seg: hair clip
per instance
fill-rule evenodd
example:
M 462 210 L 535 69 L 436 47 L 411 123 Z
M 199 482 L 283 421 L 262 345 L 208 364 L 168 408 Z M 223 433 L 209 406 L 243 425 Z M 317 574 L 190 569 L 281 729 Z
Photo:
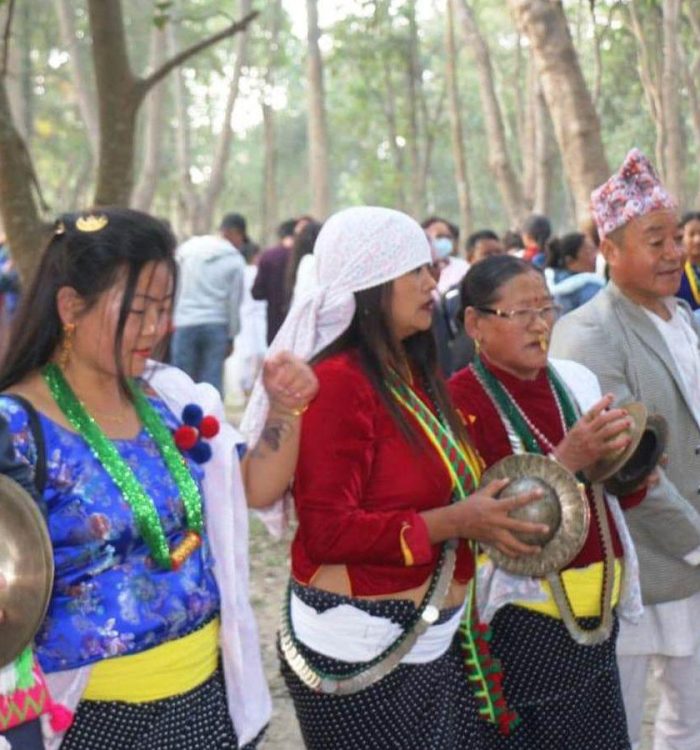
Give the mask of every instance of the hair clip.
M 54 228 L 54 235 L 59 236 L 65 234 L 66 230 L 66 227 L 63 221 L 59 219 L 55 221 Z
M 108 217 L 104 214 L 95 215 L 94 213 L 87 216 L 82 216 L 77 219 L 75 223 L 76 229 L 82 232 L 86 232 L 90 233 L 99 231 L 108 225 Z

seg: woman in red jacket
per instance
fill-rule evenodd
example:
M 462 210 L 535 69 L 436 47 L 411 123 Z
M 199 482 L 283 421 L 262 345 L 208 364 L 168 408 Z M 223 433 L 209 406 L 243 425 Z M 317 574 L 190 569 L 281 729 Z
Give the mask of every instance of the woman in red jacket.
M 538 492 L 497 503 L 492 496 L 508 482 L 497 481 L 478 491 L 480 466 L 437 372 L 434 342 L 431 335 L 433 277 L 430 272 L 430 247 L 420 227 L 406 215 L 386 209 L 365 207 L 345 210 L 326 222 L 315 247 L 318 288 L 295 303 L 273 346 L 313 360 L 320 392 L 303 416 L 300 452 L 293 488 L 299 524 L 292 547 L 292 573 L 280 636 L 282 671 L 294 701 L 306 746 L 313 749 L 388 748 L 481 748 L 484 723 L 477 718 L 480 712 L 508 731 L 512 717 L 503 707 L 497 681 L 486 677 L 485 642 L 477 623 L 472 590 L 474 559 L 467 540 L 491 541 L 510 556 L 538 551 L 516 540 L 512 531 L 540 527 L 508 518 L 508 511 L 535 498 Z M 242 426 L 253 440 L 265 415 L 264 396 L 256 393 Z
M 510 737 L 499 736 L 486 727 L 488 747 L 529 750 L 628 750 L 629 744 L 615 655 L 617 612 L 634 614 L 640 605 L 636 559 L 620 508 L 640 502 L 645 490 L 617 500 L 585 485 L 591 516 L 589 531 L 581 550 L 550 585 L 549 579 L 507 574 L 487 559 L 479 564 L 481 614 L 493 627 L 492 652 L 503 664 L 505 694 L 522 723 Z M 548 342 L 557 311 L 541 273 L 524 260 L 498 255 L 473 266 L 460 285 L 466 330 L 475 342 L 478 354 L 474 362 L 451 378 L 448 389 L 487 467 L 516 452 L 548 454 L 574 474 L 591 467 L 608 453 L 614 454 L 628 447 L 631 422 L 626 410 L 611 407 L 612 395 L 602 397 L 596 377 L 584 367 L 571 361 L 548 360 Z

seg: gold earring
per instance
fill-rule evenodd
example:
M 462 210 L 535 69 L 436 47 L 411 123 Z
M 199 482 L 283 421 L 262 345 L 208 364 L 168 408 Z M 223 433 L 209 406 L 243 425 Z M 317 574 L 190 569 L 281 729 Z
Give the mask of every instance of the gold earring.
M 475 339 L 474 343 L 475 347 L 475 353 L 478 355 L 480 352 L 481 348 L 481 344 L 480 340 L 476 339 Z
M 61 347 L 58 358 L 58 362 L 61 369 L 65 370 L 69 361 L 73 346 L 73 340 L 76 327 L 74 323 L 66 323 L 63 327 L 63 336 L 61 344 Z

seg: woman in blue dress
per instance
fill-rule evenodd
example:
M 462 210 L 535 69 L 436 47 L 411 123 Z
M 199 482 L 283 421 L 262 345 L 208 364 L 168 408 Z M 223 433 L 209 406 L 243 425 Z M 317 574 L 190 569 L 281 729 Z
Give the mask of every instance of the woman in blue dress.
M 254 748 L 269 719 L 270 702 L 261 667 L 255 627 L 247 595 L 247 532 L 244 490 L 255 501 L 270 501 L 284 490 L 296 459 L 300 414 L 315 393 L 316 380 L 307 366 L 286 354 L 266 364 L 263 380 L 274 408 L 259 442 L 239 465 L 236 432 L 226 424 L 219 396 L 206 384 L 195 385 L 183 372 L 153 362 L 169 327 L 177 274 L 172 233 L 157 219 L 126 209 L 106 209 L 95 213 L 66 216 L 58 223 L 21 310 L 0 378 L 0 414 L 10 422 L 16 452 L 32 469 L 54 549 L 56 576 L 47 617 L 36 639 L 36 652 L 56 701 L 76 711 L 73 723 L 63 738 L 51 736 L 46 745 L 70 750 Z

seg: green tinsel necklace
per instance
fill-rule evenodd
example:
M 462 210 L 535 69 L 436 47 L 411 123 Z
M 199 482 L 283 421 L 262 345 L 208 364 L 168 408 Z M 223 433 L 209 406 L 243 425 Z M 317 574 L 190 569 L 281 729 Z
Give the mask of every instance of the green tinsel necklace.
M 138 387 L 133 382 L 129 382 L 136 412 L 146 431 L 156 444 L 177 487 L 184 504 L 187 531 L 182 541 L 171 551 L 160 519 L 154 504 L 131 469 L 119 454 L 116 448 L 74 393 L 59 367 L 54 363 L 49 363 L 42 370 L 42 374 L 56 403 L 69 422 L 88 444 L 92 452 L 121 492 L 133 512 L 137 527 L 157 564 L 167 570 L 179 568 L 182 563 L 201 543 L 201 533 L 203 524 L 201 496 L 197 485 L 191 475 L 184 458 L 178 449 L 169 430 Z

